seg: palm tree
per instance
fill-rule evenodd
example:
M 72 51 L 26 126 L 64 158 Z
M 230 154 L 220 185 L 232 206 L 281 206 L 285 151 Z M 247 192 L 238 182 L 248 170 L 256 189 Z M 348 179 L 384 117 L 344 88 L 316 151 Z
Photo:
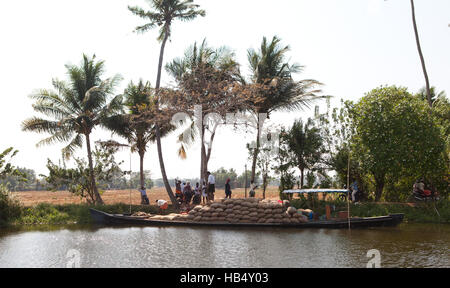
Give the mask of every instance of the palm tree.
M 269 117 L 272 112 L 281 110 L 288 111 L 298 110 L 307 107 L 314 101 L 324 97 L 316 95 L 322 91 L 314 88 L 321 85 L 318 81 L 310 79 L 298 81 L 294 81 L 292 77 L 293 74 L 301 72 L 302 67 L 297 64 L 290 65 L 286 60 L 286 53 L 290 51 L 289 46 L 281 46 L 281 40 L 275 35 L 269 43 L 264 36 L 259 52 L 252 49 L 248 49 L 248 59 L 252 74 L 251 79 L 252 85 L 258 85 L 261 87 L 268 87 L 271 89 L 261 89 L 259 100 L 254 105 L 253 113 L 259 124 L 260 114 L 265 114 Z M 260 147 L 261 126 L 257 123 L 257 133 L 256 146 L 253 153 L 251 180 L 255 182 L 256 166 L 257 158 Z
M 186 158 L 186 153 L 185 146 L 190 145 L 200 133 L 201 147 L 200 180 L 207 178 L 208 164 L 212 150 L 212 146 L 218 125 L 220 124 L 220 119 L 205 119 L 205 115 L 212 112 L 217 113 L 219 116 L 224 117 L 223 112 L 232 112 L 227 108 L 230 108 L 229 101 L 218 101 L 218 98 L 225 100 L 226 96 L 221 97 L 220 95 L 212 96 L 217 90 L 212 87 L 220 87 L 223 83 L 230 84 L 240 79 L 239 64 L 234 60 L 235 54 L 225 47 L 214 49 L 208 46 L 205 39 L 199 47 L 196 42 L 185 51 L 184 57 L 175 59 L 166 65 L 166 70 L 176 81 L 179 86 L 190 92 L 184 100 L 192 111 L 195 106 L 202 106 L 201 125 L 194 125 L 194 122 L 181 134 L 178 141 L 181 145 L 179 152 L 180 158 Z M 205 134 L 209 132 L 209 142 L 206 146 L 205 139 Z
M 415 14 L 415 8 L 414 1 L 410 0 L 412 13 L 413 26 L 414 28 L 416 43 L 419 55 L 421 61 L 422 69 L 424 74 L 426 86 L 426 92 L 427 98 L 426 98 L 431 109 L 433 106 L 432 98 L 431 94 L 431 90 L 428 76 L 425 64 L 425 62 L 421 47 L 418 31 Z
M 131 81 L 123 94 L 124 104 L 128 109 L 128 113 L 117 115 L 108 119 L 105 123 L 105 126 L 110 130 L 126 139 L 131 146 L 132 151 L 137 151 L 140 158 L 140 188 L 145 189 L 144 157 L 147 150 L 148 143 L 154 142 L 156 138 L 155 133 L 155 127 L 154 123 L 145 121 L 136 121 L 136 118 L 141 114 L 140 109 L 150 108 L 154 106 L 156 102 L 155 96 L 152 92 L 152 88 L 149 82 L 144 83 L 141 79 L 136 85 Z M 171 130 L 171 125 L 166 125 L 161 128 L 163 136 Z
M 288 146 L 291 151 L 293 156 L 292 163 L 295 166 L 300 169 L 300 184 L 302 188 L 304 185 L 304 169 L 312 170 L 319 161 L 324 151 L 323 141 L 319 129 L 313 125 L 311 118 L 305 124 L 300 120 L 295 121 L 292 127 L 287 135 L 288 139 Z
M 92 157 L 90 137 L 91 133 L 96 126 L 103 125 L 105 120 L 122 110 L 122 96 L 115 96 L 110 101 L 110 97 L 121 78 L 117 75 L 102 81 L 101 77 L 104 72 L 104 61 L 95 61 L 95 55 L 91 58 L 83 54 L 82 66 L 66 65 L 70 81 L 66 82 L 55 79 L 52 82 L 55 91 L 43 89 L 30 96 L 37 101 L 33 106 L 35 111 L 54 119 L 50 120 L 36 117 L 29 118 L 22 123 L 22 130 L 43 133 L 51 133 L 51 136 L 39 142 L 37 146 L 59 142 L 70 142 L 62 151 L 66 159 L 72 156 L 76 148 L 82 147 L 84 135 L 88 155 L 90 179 L 95 200 L 95 204 L 104 204 L 96 186 Z
M 153 10 L 147 11 L 139 7 L 127 7 L 133 14 L 149 21 L 149 22 L 141 26 L 136 27 L 135 32 L 144 33 L 156 27 L 160 28 L 158 40 L 161 44 L 158 67 L 157 79 L 155 88 L 157 96 L 160 86 L 164 52 L 167 40 L 168 40 L 171 34 L 171 25 L 175 20 L 188 21 L 195 19 L 198 16 L 204 16 L 206 11 L 198 9 L 199 5 L 193 4 L 193 0 L 147 0 Z M 177 206 L 177 202 L 167 178 L 164 162 L 162 154 L 160 125 L 156 122 L 155 129 L 156 139 L 161 172 L 164 184 L 168 194 L 173 204 Z M 159 106 L 159 99 L 157 99 L 156 105 Z
M 436 93 L 436 87 L 432 86 L 434 87 L 430 87 L 430 96 L 431 102 L 433 106 L 433 108 L 435 104 L 438 100 L 446 97 L 446 92 L 444 91 L 442 91 L 437 94 Z M 426 101 L 429 103 L 427 88 L 425 87 L 424 87 L 420 89 L 416 95 L 416 96 L 420 98 L 421 100 Z

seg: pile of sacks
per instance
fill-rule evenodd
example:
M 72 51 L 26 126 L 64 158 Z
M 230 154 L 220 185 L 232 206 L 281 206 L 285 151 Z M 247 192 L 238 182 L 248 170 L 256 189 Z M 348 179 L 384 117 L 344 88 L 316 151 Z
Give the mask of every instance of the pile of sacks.
M 297 209 L 290 207 L 288 200 L 281 203 L 271 200 L 264 200 L 253 198 L 248 198 L 246 199 L 223 199 L 218 202 L 215 202 L 206 206 L 196 206 L 186 215 L 173 216 L 173 220 L 201 222 L 217 222 L 240 223 L 275 223 L 294 224 L 308 222 L 307 218 L 300 213 L 297 213 Z

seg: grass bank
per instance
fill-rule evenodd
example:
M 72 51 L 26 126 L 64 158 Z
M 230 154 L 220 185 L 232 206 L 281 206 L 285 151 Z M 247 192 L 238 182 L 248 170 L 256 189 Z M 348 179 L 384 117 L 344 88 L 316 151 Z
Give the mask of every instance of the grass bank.
M 8 225 L 57 225 L 80 224 L 91 224 L 92 222 L 89 210 L 92 206 L 84 204 L 71 204 L 57 205 L 42 203 L 32 207 L 21 207 L 20 213 L 16 213 L 15 217 L 8 220 Z M 122 204 L 118 204 L 95 206 L 96 209 L 110 213 L 116 213 L 118 214 L 130 212 L 130 206 L 127 204 Z M 148 213 L 158 213 L 158 208 L 155 206 L 149 206 L 131 205 L 131 213 L 142 211 Z M 170 206 L 167 213 L 171 213 L 175 210 Z
M 352 217 L 370 217 L 401 213 L 405 214 L 405 222 L 428 223 L 450 223 L 450 200 L 442 200 L 435 203 L 430 202 L 428 203 L 416 203 L 413 205 L 406 203 L 375 203 L 371 202 L 355 204 L 351 204 L 350 208 Z M 325 214 L 325 206 L 330 205 L 334 206 L 336 211 L 332 214 L 336 215 L 337 211 L 347 211 L 347 203 L 342 201 L 314 201 L 314 206 L 312 202 L 299 199 L 295 199 L 290 201 L 295 208 L 308 208 L 312 209 L 320 215 Z
M 42 203 L 32 207 L 21 207 L 20 210 L 15 212 L 14 217 L 7 222 L 8 225 L 18 226 L 23 225 L 57 225 L 80 224 L 91 224 L 92 222 L 89 211 L 90 206 L 83 204 L 71 204 L 57 205 Z M 406 204 L 387 204 L 373 203 L 351 204 L 351 215 L 357 217 L 364 217 L 379 216 L 398 213 L 405 213 L 405 222 L 426 223 L 450 223 L 450 201 L 439 201 L 436 207 L 440 214 L 439 218 L 434 207 L 434 203 L 421 203 L 412 207 Z M 325 215 L 325 205 L 335 205 L 335 211 L 346 211 L 347 207 L 345 202 L 333 201 L 335 202 L 316 201 L 313 206 L 312 203 L 306 203 L 300 199 L 295 199 L 290 202 L 297 208 L 311 208 L 320 215 Z M 96 209 L 110 213 L 130 213 L 130 206 L 127 204 L 112 204 L 110 205 L 97 206 Z M 159 212 L 157 206 L 149 206 L 131 205 L 131 213 L 141 211 L 154 214 Z M 168 213 L 174 212 L 173 208 L 169 207 Z

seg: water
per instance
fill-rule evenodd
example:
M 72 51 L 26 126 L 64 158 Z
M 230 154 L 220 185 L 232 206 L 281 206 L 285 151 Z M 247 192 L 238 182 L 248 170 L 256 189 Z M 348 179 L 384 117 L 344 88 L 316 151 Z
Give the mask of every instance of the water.
M 367 252 L 372 249 L 380 250 L 382 267 L 450 267 L 450 225 L 434 225 L 404 224 L 396 228 L 381 228 L 349 231 L 345 230 L 319 230 L 251 229 L 169 228 L 145 228 L 57 227 L 33 230 L 0 231 L 0 267 L 65 267 L 73 258 L 72 252 L 79 253 L 79 262 L 82 267 L 231 267 L 366 267 L 368 261 Z

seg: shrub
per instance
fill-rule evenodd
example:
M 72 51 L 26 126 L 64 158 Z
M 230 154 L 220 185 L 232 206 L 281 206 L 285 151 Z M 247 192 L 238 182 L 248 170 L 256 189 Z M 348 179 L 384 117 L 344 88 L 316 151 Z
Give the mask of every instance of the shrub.
M 22 208 L 19 201 L 12 196 L 12 195 L 4 185 L 0 185 L 0 226 L 4 226 L 8 224 L 21 216 Z

